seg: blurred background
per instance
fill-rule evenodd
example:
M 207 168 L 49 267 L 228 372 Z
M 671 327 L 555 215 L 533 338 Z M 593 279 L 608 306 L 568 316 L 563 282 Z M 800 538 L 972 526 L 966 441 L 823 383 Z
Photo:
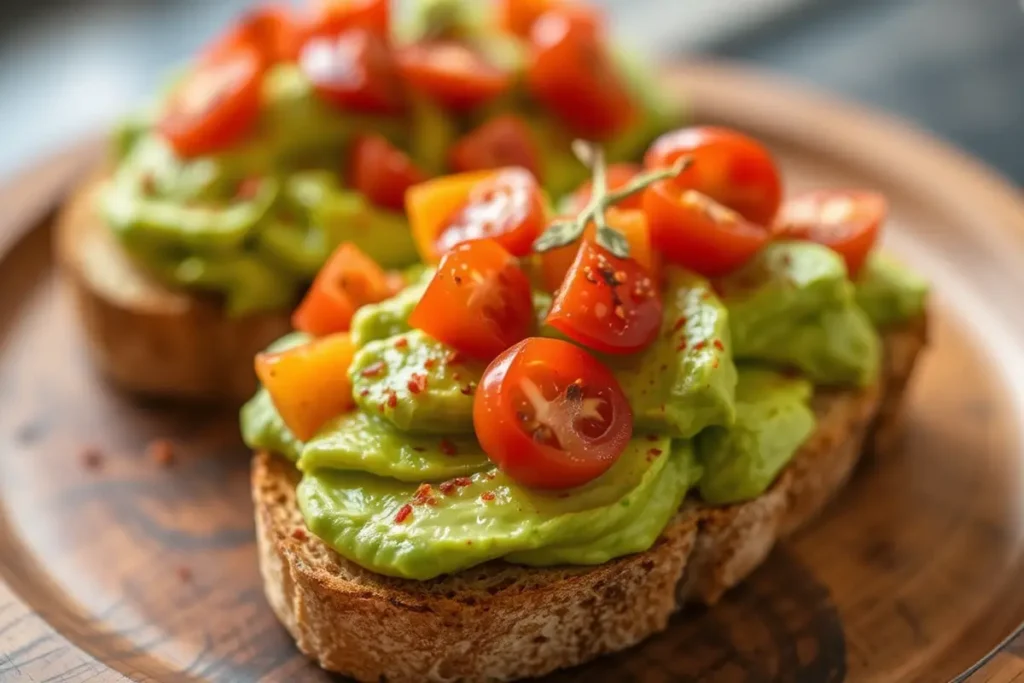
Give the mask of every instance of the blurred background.
M 907 118 L 980 157 L 1020 185 L 1024 184 L 1024 8 L 1019 0 L 591 0 L 609 9 L 614 30 L 623 41 L 665 59 L 695 54 L 741 60 Z M 192 54 L 250 2 L 246 0 L 39 0 L 5 4 L 0 11 L 0 100 L 3 110 L 0 138 L 0 181 L 41 156 L 102 128 L 150 96 L 168 70 Z

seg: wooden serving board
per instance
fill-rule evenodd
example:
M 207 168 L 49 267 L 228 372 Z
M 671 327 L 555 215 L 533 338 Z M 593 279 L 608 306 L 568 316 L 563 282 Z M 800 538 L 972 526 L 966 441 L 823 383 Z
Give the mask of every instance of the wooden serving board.
M 1024 447 L 1021 432 L 1024 378 L 1024 200 L 976 163 L 901 125 L 751 73 L 718 65 L 693 65 L 671 72 L 666 86 L 690 93 L 697 119 L 743 127 L 772 146 L 794 187 L 864 185 L 885 191 L 893 204 L 888 243 L 935 282 L 933 344 L 915 380 L 907 406 L 905 446 L 900 454 L 868 461 L 819 521 L 775 551 L 762 569 L 713 609 L 684 611 L 664 633 L 630 651 L 554 677 L 562 681 L 857 681 L 1024 680 L 1024 637 L 1010 637 L 1024 620 Z M 91 368 L 52 262 L 49 226 L 36 211 L 67 189 L 63 181 L 96 159 L 94 151 L 71 151 L 5 190 L 0 227 L 0 681 L 55 681 L 314 681 L 334 680 L 300 656 L 264 601 L 255 558 L 246 450 L 239 441 L 234 413 L 136 402 L 106 386 Z M 176 458 L 166 465 L 146 451 L 152 439 L 170 439 Z

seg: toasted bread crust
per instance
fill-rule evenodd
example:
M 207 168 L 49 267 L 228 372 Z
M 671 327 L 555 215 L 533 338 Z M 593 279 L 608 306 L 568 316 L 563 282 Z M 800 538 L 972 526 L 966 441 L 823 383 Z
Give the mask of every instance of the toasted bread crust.
M 713 603 L 760 564 L 777 540 L 809 521 L 846 481 L 861 453 L 880 437 L 891 447 L 892 424 L 914 364 L 925 343 L 925 320 L 885 334 L 886 357 L 883 381 L 867 390 L 818 392 L 814 400 L 818 428 L 770 489 L 759 498 L 737 505 L 714 507 L 687 501 L 651 549 L 595 567 L 519 568 L 498 561 L 425 583 L 379 576 L 343 559 L 306 531 L 295 500 L 296 472 L 288 461 L 268 453 L 255 454 L 252 476 L 259 555 L 266 592 L 272 608 L 296 640 L 299 649 L 326 668 L 365 681 L 488 681 L 537 676 L 631 646 L 666 627 L 670 615 L 686 602 Z
M 67 203 L 56 223 L 56 252 L 84 328 L 90 350 L 99 367 L 120 386 L 135 393 L 185 399 L 239 403 L 255 391 L 256 382 L 252 367 L 252 357 L 291 328 L 285 311 L 237 318 L 227 317 L 218 302 L 169 288 L 149 277 L 132 263 L 96 210 L 95 200 L 103 179 L 99 174 L 81 186 Z

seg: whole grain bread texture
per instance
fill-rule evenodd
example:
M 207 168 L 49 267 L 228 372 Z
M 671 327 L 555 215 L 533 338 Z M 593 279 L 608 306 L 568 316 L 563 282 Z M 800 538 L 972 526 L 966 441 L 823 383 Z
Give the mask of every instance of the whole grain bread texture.
M 96 364 L 116 384 L 132 393 L 177 399 L 239 404 L 257 389 L 251 358 L 290 329 L 287 311 L 228 318 L 218 300 L 170 288 L 151 278 L 130 260 L 97 210 L 96 197 L 104 178 L 99 173 L 75 191 L 56 221 L 55 251 L 83 327 L 87 345 Z
M 537 676 L 627 648 L 665 628 L 672 613 L 688 602 L 712 604 L 764 561 L 775 542 L 811 520 L 848 479 L 861 453 L 894 446 L 894 421 L 911 372 L 926 340 L 925 318 L 885 334 L 885 360 L 879 384 L 860 391 L 819 390 L 813 400 L 818 427 L 770 489 L 756 499 L 741 504 L 713 507 L 688 499 L 651 549 L 595 567 L 524 568 L 497 561 L 423 583 L 376 575 L 340 557 L 307 531 L 295 500 L 297 474 L 291 462 L 270 453 L 257 453 L 253 460 L 252 483 L 260 564 L 268 601 L 301 650 L 324 668 L 365 681 L 500 681 Z

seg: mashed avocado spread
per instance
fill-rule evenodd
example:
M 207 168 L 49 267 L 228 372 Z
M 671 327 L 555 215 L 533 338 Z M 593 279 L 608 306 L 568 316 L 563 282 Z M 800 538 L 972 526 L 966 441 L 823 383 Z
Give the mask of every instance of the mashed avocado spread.
M 212 154 L 181 158 L 156 128 L 162 104 L 125 122 L 113 139 L 118 161 L 100 202 L 100 211 L 128 252 L 145 270 L 171 285 L 220 295 L 231 315 L 286 308 L 293 305 L 336 245 L 349 241 L 386 268 L 403 268 L 419 259 L 405 216 L 376 206 L 346 182 L 343 172 L 356 135 L 377 133 L 408 154 L 413 163 L 429 176 L 447 172 L 449 148 L 461 137 L 495 115 L 518 113 L 530 128 L 539 152 L 542 180 L 552 198 L 574 189 L 587 173 L 570 152 L 571 133 L 527 95 L 520 77 L 524 67 L 521 44 L 484 26 L 475 15 L 476 4 L 463 0 L 421 1 L 403 41 L 426 35 L 450 34 L 469 42 L 514 74 L 517 85 L 497 101 L 469 114 L 451 112 L 415 96 L 403 114 L 364 114 L 346 112 L 323 102 L 298 64 L 287 62 L 272 66 L 262 81 L 262 101 L 257 125 L 244 141 Z M 679 121 L 679 109 L 660 92 L 633 59 L 623 56 L 620 62 L 640 114 L 628 128 L 606 143 L 610 160 L 635 160 L 653 138 Z
M 527 565 L 594 564 L 650 548 L 688 494 L 714 505 L 754 499 L 768 488 L 815 427 L 811 399 L 815 385 L 870 383 L 878 373 L 879 327 L 922 314 L 925 288 L 918 278 L 885 257 L 873 255 L 856 283 L 849 281 L 842 261 L 826 248 L 809 243 L 783 242 L 772 245 L 743 270 L 715 283 L 673 267 L 665 274 L 663 331 L 655 343 L 636 356 L 608 361 L 636 413 L 634 433 L 625 451 L 607 472 L 580 488 L 548 493 L 520 486 L 494 467 L 478 444 L 472 428 L 472 388 L 483 367 L 456 359 L 443 344 L 408 326 L 408 316 L 423 287 L 416 282 L 390 300 L 364 307 L 353 322 L 352 335 L 359 347 L 350 370 L 357 408 L 329 422 L 305 444 L 290 434 L 263 389 L 241 411 L 242 434 L 250 447 L 277 452 L 295 461 L 303 475 L 297 498 L 308 528 L 341 555 L 377 573 L 423 580 L 495 559 Z M 386 395 L 403 389 L 411 372 L 430 373 L 423 392 L 388 405 Z M 307 338 L 297 333 L 278 341 L 277 349 L 304 343 Z M 534 298 L 540 315 L 551 300 L 540 294 Z M 395 520 L 405 507 L 412 511 L 399 525 Z

